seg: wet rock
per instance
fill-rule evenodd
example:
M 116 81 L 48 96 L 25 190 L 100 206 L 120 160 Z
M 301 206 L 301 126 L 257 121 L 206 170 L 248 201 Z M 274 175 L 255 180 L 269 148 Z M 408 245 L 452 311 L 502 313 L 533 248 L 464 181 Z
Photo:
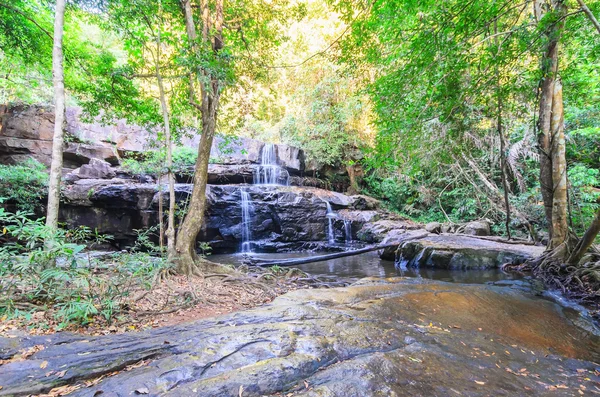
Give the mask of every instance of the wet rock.
M 282 249 L 289 249 L 293 246 L 300 247 L 309 242 L 325 241 L 327 231 L 326 200 L 331 200 L 333 206 L 342 207 L 351 205 L 352 201 L 348 196 L 315 188 L 247 185 L 208 185 L 206 223 L 199 236 L 202 241 L 208 241 L 218 251 L 237 251 L 241 243 L 241 189 L 248 191 L 251 202 L 251 227 L 253 240 L 271 242 L 264 246 L 277 247 L 279 242 Z M 124 230 L 126 225 L 136 228 L 145 228 L 156 224 L 158 219 L 158 190 L 155 184 L 136 183 L 132 180 L 116 179 L 80 179 L 62 189 L 66 206 L 61 217 L 72 226 L 85 225 L 113 235 L 118 240 L 129 240 L 133 234 L 133 230 Z M 377 214 L 369 210 L 362 214 L 358 211 L 352 211 L 347 214 L 352 216 L 355 223 L 352 227 L 355 234 L 365 221 L 376 218 Z M 192 184 L 175 184 L 176 201 L 181 204 L 191 197 Z M 336 232 L 342 241 L 344 237 L 343 217 L 339 216 L 335 223 Z M 169 197 L 165 186 L 163 193 L 164 207 L 168 206 Z M 106 216 L 106 210 L 116 211 L 114 215 Z M 104 220 L 105 215 L 110 222 Z
M 372 279 L 352 287 L 321 290 L 298 290 L 279 297 L 271 304 L 251 310 L 185 324 L 137 333 L 84 338 L 63 333 L 33 337 L 0 338 L 0 357 L 9 358 L 21 350 L 38 344 L 45 347 L 25 360 L 4 364 L 0 373 L 0 396 L 41 394 L 56 386 L 72 384 L 111 373 L 98 383 L 75 391 L 72 396 L 129 396 L 140 390 L 154 396 L 272 396 L 291 393 L 304 396 L 337 396 L 494 395 L 546 395 L 570 395 L 582 385 L 591 390 L 600 379 L 594 371 L 600 358 L 600 338 L 574 325 L 557 304 L 509 289 L 480 285 L 461 285 L 421 280 L 390 280 Z M 147 363 L 126 371 L 120 371 L 123 367 L 143 361 Z

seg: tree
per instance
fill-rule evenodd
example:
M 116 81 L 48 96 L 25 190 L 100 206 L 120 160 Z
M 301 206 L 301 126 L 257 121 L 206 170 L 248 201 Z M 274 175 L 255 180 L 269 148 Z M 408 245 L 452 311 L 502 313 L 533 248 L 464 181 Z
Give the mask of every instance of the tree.
M 194 177 L 194 186 L 188 207 L 188 211 L 177 233 L 176 244 L 179 272 L 190 275 L 217 265 L 204 261 L 200 261 L 196 253 L 196 239 L 203 225 L 206 206 L 207 173 L 211 148 L 217 128 L 219 109 L 223 92 L 226 88 L 233 85 L 240 76 L 259 78 L 267 73 L 278 43 L 281 38 L 282 27 L 289 18 L 302 13 L 296 7 L 289 7 L 286 0 L 272 2 L 268 4 L 259 1 L 243 0 L 233 1 L 225 6 L 223 0 L 203 0 L 194 5 L 192 0 L 181 0 L 181 14 L 185 24 L 188 46 L 186 61 L 188 81 L 188 103 L 196 112 L 200 112 L 202 128 Z
M 53 63 L 52 67 L 54 90 L 55 114 L 51 164 L 48 191 L 48 200 L 46 221 L 46 225 L 55 231 L 58 227 L 58 218 L 60 201 L 61 181 L 63 158 L 63 126 L 65 118 L 65 96 L 63 62 L 63 40 L 65 5 L 65 0 L 57 0 L 55 8 L 54 37 L 53 56 L 52 54 Z M 49 240 L 47 244 L 52 243 Z
M 173 122 L 169 104 L 169 98 L 166 91 L 164 74 L 173 74 L 171 86 L 179 84 L 181 78 L 178 74 L 180 68 L 175 57 L 179 49 L 176 44 L 181 38 L 177 32 L 181 26 L 171 17 L 168 22 L 164 21 L 176 10 L 177 4 L 172 1 L 165 1 L 166 7 L 172 13 L 165 13 L 162 0 L 157 1 L 147 1 L 143 0 L 129 1 L 112 0 L 106 3 L 104 10 L 106 18 L 103 22 L 105 26 L 115 28 L 123 38 L 129 55 L 128 70 L 114 73 L 122 74 L 131 80 L 141 80 L 146 85 L 151 84 L 150 88 L 138 94 L 142 99 L 144 95 L 157 100 L 160 110 L 162 133 L 158 137 L 163 139 L 166 161 L 163 168 L 167 176 L 169 205 L 166 234 L 168 259 L 173 262 L 176 256 L 175 245 L 175 181 L 172 152 L 173 146 Z M 143 107 L 130 107 L 129 117 L 141 116 L 147 119 L 146 127 L 151 130 L 155 128 L 156 118 L 155 109 Z M 160 229 L 159 242 L 162 248 L 164 234 L 163 219 L 162 170 L 158 176 L 159 198 L 159 221 Z M 110 104 L 111 108 L 122 107 L 128 109 L 119 100 Z M 121 116 L 126 112 L 120 111 Z

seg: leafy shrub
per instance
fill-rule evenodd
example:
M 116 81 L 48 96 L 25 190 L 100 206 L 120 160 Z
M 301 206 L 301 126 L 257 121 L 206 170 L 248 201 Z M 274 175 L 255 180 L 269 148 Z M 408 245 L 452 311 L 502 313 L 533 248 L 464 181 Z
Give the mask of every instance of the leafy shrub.
M 72 324 L 85 325 L 98 316 L 109 323 L 126 308 L 126 299 L 134 289 L 149 288 L 157 273 L 166 269 L 169 265 L 159 257 L 154 257 L 151 252 L 134 252 L 130 254 L 115 254 L 107 261 L 98 260 L 85 252 L 86 242 L 104 242 L 109 238 L 84 227 L 73 230 L 52 230 L 46 227 L 43 219 L 29 219 L 30 214 L 22 211 L 11 214 L 0 207 L 0 239 L 5 241 L 0 248 L 0 315 L 15 316 L 28 315 L 31 311 L 49 310 L 62 327 Z M 44 241 L 52 242 L 45 247 Z M 143 245 L 148 248 L 144 240 Z
M 121 165 L 124 170 L 134 175 L 163 175 L 167 173 L 166 162 L 166 154 L 164 150 L 146 152 L 141 160 L 132 158 L 124 159 Z M 197 152 L 194 148 L 186 147 L 175 147 L 172 152 L 173 166 L 173 172 L 180 174 L 191 174 L 197 158 Z
M 576 164 L 568 169 L 568 174 L 569 180 L 572 191 L 574 207 L 571 213 L 573 220 L 573 225 L 576 231 L 583 233 L 594 218 L 596 212 L 600 206 L 600 170 L 594 168 L 590 168 L 582 164 Z
M 0 165 L 0 197 L 16 205 L 18 210 L 33 211 L 41 206 L 41 199 L 45 196 L 49 178 L 44 165 L 31 157 L 22 163 L 15 165 Z

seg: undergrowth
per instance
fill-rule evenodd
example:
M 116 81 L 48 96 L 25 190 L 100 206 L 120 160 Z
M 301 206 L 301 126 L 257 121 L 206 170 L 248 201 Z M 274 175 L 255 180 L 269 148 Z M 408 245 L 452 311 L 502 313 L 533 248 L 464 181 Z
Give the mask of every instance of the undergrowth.
M 153 251 L 147 237 L 144 233 L 131 252 L 110 254 L 102 258 L 97 257 L 85 250 L 86 245 L 105 242 L 111 237 L 101 235 L 86 227 L 70 230 L 60 229 L 53 231 L 44 225 L 44 219 L 31 219 L 31 213 L 20 211 L 12 213 L 0 208 L 0 303 L 0 318 L 27 317 L 41 310 L 58 323 L 58 329 L 71 325 L 85 325 L 93 321 L 102 320 L 109 324 L 127 309 L 127 301 L 135 290 L 150 288 L 158 274 L 168 269 L 170 265 Z

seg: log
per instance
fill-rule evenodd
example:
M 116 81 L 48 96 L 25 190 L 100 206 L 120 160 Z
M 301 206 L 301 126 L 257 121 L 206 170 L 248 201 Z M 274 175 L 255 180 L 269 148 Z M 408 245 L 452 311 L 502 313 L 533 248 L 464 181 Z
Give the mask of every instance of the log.
M 311 263 L 352 256 L 387 248 L 398 246 L 398 242 L 393 243 L 367 247 L 361 249 L 316 256 L 304 258 L 292 259 L 274 260 L 250 259 L 252 265 L 261 267 L 278 266 L 291 266 Z

